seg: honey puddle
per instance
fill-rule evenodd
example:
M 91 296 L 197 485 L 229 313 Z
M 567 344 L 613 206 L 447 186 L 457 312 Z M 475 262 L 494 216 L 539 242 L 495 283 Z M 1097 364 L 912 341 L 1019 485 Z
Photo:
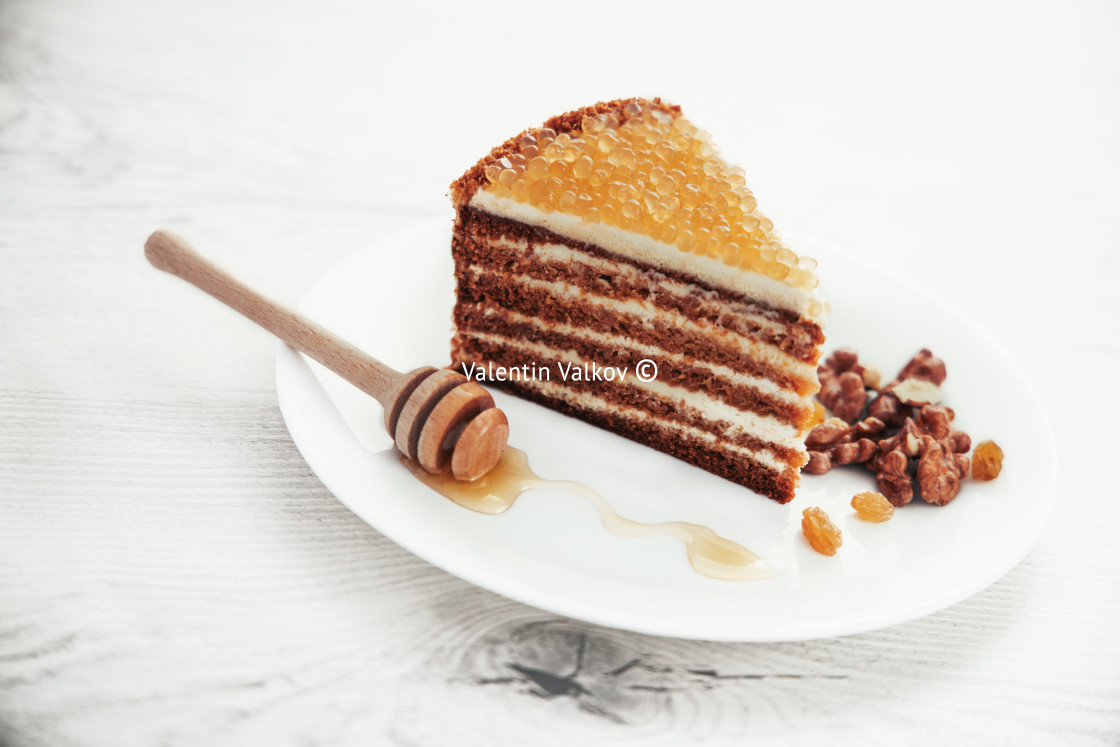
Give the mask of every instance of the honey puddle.
M 686 522 L 642 523 L 628 519 L 615 512 L 603 497 L 586 485 L 573 481 L 543 479 L 531 471 L 526 453 L 511 446 L 507 446 L 497 466 L 483 477 L 471 482 L 457 481 L 449 475 L 435 475 L 427 473 L 415 461 L 400 455 L 401 461 L 419 480 L 460 506 L 479 513 L 497 515 L 507 511 L 522 493 L 534 489 L 566 490 L 585 498 L 596 508 L 605 527 L 616 535 L 635 538 L 658 536 L 670 536 L 679 539 L 685 546 L 690 565 L 700 574 L 715 579 L 734 581 L 760 580 L 771 577 L 773 572 L 762 558 L 748 549 L 717 534 L 711 528 Z

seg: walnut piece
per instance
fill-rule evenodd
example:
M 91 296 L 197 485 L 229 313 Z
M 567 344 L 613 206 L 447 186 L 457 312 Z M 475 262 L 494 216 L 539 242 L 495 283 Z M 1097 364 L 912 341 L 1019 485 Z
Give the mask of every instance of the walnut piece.
M 852 426 L 837 418 L 831 418 L 810 431 L 806 438 L 806 446 L 809 453 L 809 462 L 803 469 L 811 474 L 825 474 L 835 465 L 840 465 L 867 462 L 876 455 L 877 443 L 869 437 L 878 434 L 884 427 L 881 421 L 874 418 L 868 418 Z
M 930 382 L 939 387 L 945 380 L 947 375 L 945 363 L 934 355 L 929 349 L 922 349 L 902 369 L 892 384 L 901 382 L 910 379 L 917 379 Z
M 931 382 L 926 380 L 911 378 L 892 386 L 890 391 L 902 404 L 912 406 L 919 406 L 941 402 L 941 392 L 939 387 Z
M 868 414 L 879 419 L 889 427 L 894 428 L 900 427 L 910 413 L 911 408 L 902 404 L 898 398 L 891 391 L 883 391 L 869 406 Z
M 835 416 L 849 423 L 858 420 L 863 411 L 867 399 L 864 381 L 865 368 L 859 364 L 856 352 L 850 348 L 839 348 L 818 367 L 818 376 L 821 386 L 818 396 L 819 401 L 833 412 Z
M 916 473 L 920 497 L 927 502 L 944 506 L 959 494 L 961 487 L 960 479 L 964 473 L 957 472 L 959 468 L 951 453 L 947 453 L 942 445 L 929 436 L 923 438 L 921 454 Z
M 892 450 L 879 459 L 876 481 L 882 493 L 892 505 L 897 507 L 905 505 L 913 499 L 913 482 L 908 472 L 909 460 L 906 454 L 900 450 Z

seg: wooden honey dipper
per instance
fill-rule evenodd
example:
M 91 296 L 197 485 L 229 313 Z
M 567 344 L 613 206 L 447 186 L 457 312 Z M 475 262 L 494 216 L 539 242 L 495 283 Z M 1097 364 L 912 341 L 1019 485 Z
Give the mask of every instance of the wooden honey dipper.
M 145 255 L 153 266 L 186 280 L 275 335 L 290 346 L 316 360 L 381 403 L 385 412 L 385 425 L 399 450 L 434 475 L 450 471 L 457 480 L 475 480 L 488 472 L 498 463 L 508 440 L 508 421 L 487 391 L 460 373 L 426 366 L 406 373 L 397 372 L 309 319 L 261 295 L 207 260 L 182 238 L 170 232 L 156 231 L 145 242 Z

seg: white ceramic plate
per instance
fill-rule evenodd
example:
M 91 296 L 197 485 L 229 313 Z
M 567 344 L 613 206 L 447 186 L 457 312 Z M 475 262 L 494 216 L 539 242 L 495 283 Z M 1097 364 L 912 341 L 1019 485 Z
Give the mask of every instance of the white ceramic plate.
M 979 330 L 945 304 L 906 282 L 820 243 L 802 239 L 793 244 L 820 260 L 822 289 L 834 308 L 826 329 L 830 346 L 854 345 L 889 378 L 919 347 L 927 346 L 947 361 L 946 402 L 958 412 L 957 424 L 979 441 L 994 438 L 1008 455 L 1001 478 L 986 485 L 969 481 L 956 501 L 939 509 L 916 500 L 883 525 L 857 520 L 848 502 L 855 492 L 874 488 L 873 476 L 859 468 L 838 469 L 823 477 L 806 476 L 795 500 L 783 506 L 641 445 L 496 391 L 495 397 L 510 419 L 511 443 L 528 452 L 534 470 L 543 477 L 579 480 L 599 490 L 620 514 L 644 522 L 683 520 L 705 525 L 763 555 L 776 573 L 767 581 L 729 582 L 703 578 L 689 567 L 682 545 L 670 538 L 624 539 L 607 532 L 592 507 L 579 497 L 556 491 L 530 491 L 504 516 L 485 516 L 457 507 L 416 480 L 398 461 L 381 426 L 380 406 L 330 373 L 283 346 L 277 361 L 278 401 L 296 445 L 324 484 L 358 516 L 409 551 L 476 585 L 546 610 L 608 626 L 667 636 L 728 641 L 794 640 L 857 633 L 913 619 L 960 601 L 998 579 L 1028 553 L 1044 526 L 1056 492 L 1054 442 L 1040 401 L 1018 368 Z M 300 309 L 399 370 L 447 363 L 453 290 L 449 224 L 425 225 L 350 257 L 317 282 Z M 801 509 L 821 506 L 843 531 L 844 547 L 832 558 L 810 550 L 800 531 Z M 905 316 L 884 310 L 907 308 Z

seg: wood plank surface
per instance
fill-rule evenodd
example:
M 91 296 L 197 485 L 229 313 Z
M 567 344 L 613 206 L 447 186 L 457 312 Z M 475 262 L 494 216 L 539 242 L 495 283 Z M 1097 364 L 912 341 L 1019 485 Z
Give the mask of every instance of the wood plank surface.
M 173 745 L 969 744 L 1115 744 L 1120 742 L 1120 509 L 1114 477 L 1120 360 L 1116 218 L 1120 164 L 1120 15 L 1112 3 L 946 5 L 924 10 L 884 5 L 607 5 L 582 7 L 235 0 L 166 4 L 124 0 L 3 0 L 0 4 L 0 746 Z M 719 644 L 642 636 L 561 618 L 477 589 L 404 551 L 350 514 L 311 473 L 290 439 L 275 400 L 273 339 L 144 262 L 142 241 L 157 226 L 181 231 L 240 276 L 290 302 L 339 259 L 417 221 L 450 218 L 446 185 L 490 146 L 536 120 L 597 99 L 638 93 L 672 98 L 713 131 L 785 230 L 820 236 L 921 281 L 998 338 L 1044 396 L 1058 440 L 1062 479 L 1057 509 L 1038 547 L 1000 582 L 943 612 L 874 633 L 804 643 Z

